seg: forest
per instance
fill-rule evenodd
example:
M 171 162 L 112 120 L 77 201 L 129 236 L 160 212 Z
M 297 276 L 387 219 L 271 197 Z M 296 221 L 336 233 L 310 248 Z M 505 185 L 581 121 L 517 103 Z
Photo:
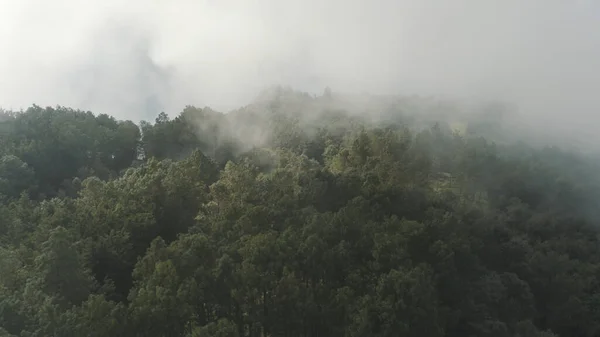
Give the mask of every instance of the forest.
M 173 117 L 161 112 L 154 121 L 137 123 L 65 107 L 32 106 L 22 111 L 0 111 L 0 337 L 126 337 L 256 337 L 279 336 L 351 337 L 386 336 L 427 337 L 600 337 L 600 159 L 554 144 L 534 144 L 514 135 L 502 118 L 511 112 L 499 103 L 480 107 L 478 114 L 467 112 L 449 102 L 424 97 L 344 96 L 328 89 L 318 96 L 283 88 L 274 88 L 242 108 L 227 113 L 189 106 Z

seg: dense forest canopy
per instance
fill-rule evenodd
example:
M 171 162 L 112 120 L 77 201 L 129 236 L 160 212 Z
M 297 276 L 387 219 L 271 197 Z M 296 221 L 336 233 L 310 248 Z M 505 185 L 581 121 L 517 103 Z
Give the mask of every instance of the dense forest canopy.
M 330 336 L 501 337 L 600 336 L 599 164 L 595 158 L 555 147 L 536 145 L 516 136 L 504 118 L 512 109 L 497 103 L 466 110 L 456 103 L 419 97 L 343 96 L 327 91 L 317 97 L 282 87 L 267 91 L 249 105 L 227 114 L 189 106 L 173 118 L 163 112 L 152 122 L 135 123 L 64 107 L 31 107 L 22 112 L 0 111 L 0 336 L 144 336 Z

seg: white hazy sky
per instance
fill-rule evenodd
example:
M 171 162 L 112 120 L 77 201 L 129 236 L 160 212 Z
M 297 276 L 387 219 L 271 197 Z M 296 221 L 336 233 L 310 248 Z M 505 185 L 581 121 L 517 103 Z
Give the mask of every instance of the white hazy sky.
M 173 115 L 189 104 L 227 110 L 245 104 L 263 87 L 279 84 L 319 93 L 327 85 L 338 91 L 368 91 L 374 93 L 409 93 L 504 99 L 516 102 L 528 118 L 559 126 L 564 130 L 595 130 L 600 124 L 600 0 L 224 0 L 0 0 L 0 106 L 10 109 L 24 108 L 31 105 L 64 105 L 136 120 L 154 117 L 161 109 Z

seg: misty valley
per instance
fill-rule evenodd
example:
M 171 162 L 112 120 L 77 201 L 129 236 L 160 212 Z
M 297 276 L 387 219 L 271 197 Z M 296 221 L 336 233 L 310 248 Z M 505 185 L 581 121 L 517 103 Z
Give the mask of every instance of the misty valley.
M 66 107 L 30 107 L 22 111 L 0 110 L 0 337 L 108 337 L 121 336 L 158 337 L 377 336 L 452 337 L 591 337 L 600 335 L 600 157 L 591 149 L 540 134 L 536 128 L 520 128 L 516 112 L 508 105 L 495 102 L 477 105 L 416 96 L 350 95 L 328 90 L 316 95 L 277 86 L 264 92 L 247 105 L 227 113 L 189 106 L 173 116 L 161 112 L 153 121 L 135 122 Z

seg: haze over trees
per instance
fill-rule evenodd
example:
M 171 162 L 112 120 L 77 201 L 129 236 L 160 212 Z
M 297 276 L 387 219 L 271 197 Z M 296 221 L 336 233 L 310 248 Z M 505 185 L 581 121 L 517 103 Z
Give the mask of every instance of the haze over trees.
M 0 111 L 0 336 L 32 336 L 135 336 L 330 336 L 501 337 L 600 336 L 599 167 L 597 159 L 553 146 L 526 145 L 501 119 L 507 108 L 500 105 L 481 107 L 486 113 L 474 116 L 451 103 L 415 97 L 340 96 L 330 90 L 317 97 L 281 87 L 267 92 L 251 104 L 225 115 L 207 108 L 187 107 L 173 118 L 162 112 L 155 121 L 136 123 L 63 107 L 31 107 L 22 112 Z

